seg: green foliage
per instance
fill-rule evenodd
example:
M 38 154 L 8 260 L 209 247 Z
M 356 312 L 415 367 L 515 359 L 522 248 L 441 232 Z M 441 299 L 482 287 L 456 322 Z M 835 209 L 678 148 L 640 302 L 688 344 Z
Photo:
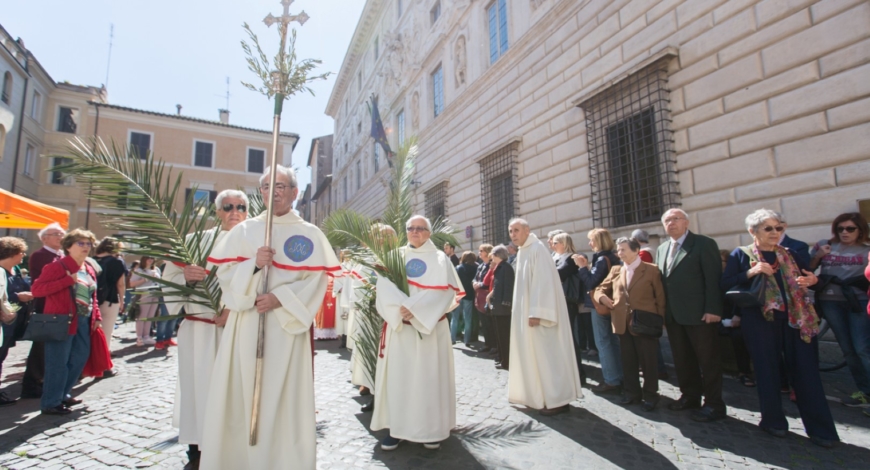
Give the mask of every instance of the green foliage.
M 357 290 L 361 298 L 355 304 L 357 311 L 354 320 L 356 327 L 357 334 L 352 337 L 355 345 L 356 352 L 353 359 L 361 362 L 370 384 L 375 384 L 376 368 L 380 345 L 380 337 L 383 321 L 376 309 L 376 292 L 374 286 L 370 284 L 366 284 Z

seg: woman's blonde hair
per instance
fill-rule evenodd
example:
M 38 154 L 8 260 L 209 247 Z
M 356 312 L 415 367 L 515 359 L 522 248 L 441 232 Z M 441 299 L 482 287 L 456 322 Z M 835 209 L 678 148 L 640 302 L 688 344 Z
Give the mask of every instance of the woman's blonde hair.
M 613 251 L 615 247 L 613 238 L 612 237 L 607 229 L 597 228 L 589 231 L 587 236 L 589 240 L 593 241 L 598 251 L 607 251 L 605 252 Z
M 479 250 L 481 250 L 487 253 L 487 254 L 491 254 L 493 247 L 493 245 L 489 244 L 482 244 L 479 246 Z
M 565 246 L 566 252 L 571 253 L 576 253 L 576 249 L 573 243 L 572 238 L 568 234 L 563 232 L 558 234 L 553 237 L 553 243 L 560 243 Z

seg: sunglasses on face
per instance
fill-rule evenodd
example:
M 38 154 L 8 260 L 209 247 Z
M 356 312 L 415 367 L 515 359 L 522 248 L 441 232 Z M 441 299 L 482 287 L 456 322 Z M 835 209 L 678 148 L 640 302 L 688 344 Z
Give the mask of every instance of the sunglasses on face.
M 246 205 L 242 204 L 235 205 L 235 206 L 231 204 L 225 204 L 220 208 L 225 212 L 231 212 L 234 208 L 238 210 L 238 212 L 245 213 L 246 211 Z
M 93 243 L 88 241 L 79 241 L 75 242 L 76 245 L 82 248 L 91 248 L 93 247 Z
M 858 227 L 854 226 L 838 226 L 836 230 L 839 233 L 847 232 L 850 233 L 854 233 L 857 229 L 858 231 Z
M 785 228 L 782 226 L 775 226 L 777 227 L 771 226 L 767 226 L 762 228 L 762 230 L 769 233 L 775 230 L 775 231 L 780 233 L 784 231 Z
M 429 230 L 425 227 L 410 226 L 412 227 L 406 227 L 406 231 L 410 233 L 413 232 L 425 232 Z

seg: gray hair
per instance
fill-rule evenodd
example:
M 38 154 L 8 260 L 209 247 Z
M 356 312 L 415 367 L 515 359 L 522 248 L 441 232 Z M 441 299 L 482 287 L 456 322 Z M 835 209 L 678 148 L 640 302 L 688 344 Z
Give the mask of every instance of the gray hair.
M 631 238 L 635 239 L 641 243 L 649 243 L 649 234 L 645 230 L 639 229 L 635 229 L 631 234 Z
M 513 218 L 509 220 L 509 226 L 516 224 L 518 224 L 527 228 L 531 228 L 528 222 L 524 219 L 520 218 Z
M 684 218 L 688 219 L 689 217 L 688 213 L 683 210 L 679 208 L 672 208 L 664 212 L 661 218 L 661 221 L 664 225 L 665 219 L 666 217 L 669 212 L 677 212 L 683 215 Z
M 774 211 L 774 212 L 776 215 L 778 220 L 783 224 L 787 224 L 787 221 L 783 214 L 779 212 Z
M 432 227 L 431 222 L 427 217 L 420 215 L 414 215 L 410 217 L 406 223 L 406 228 L 410 227 L 411 221 L 416 220 L 423 220 L 425 223 L 427 228 L 431 233 Z
M 548 239 L 552 239 L 554 237 L 559 234 L 566 233 L 565 231 L 560 229 L 555 229 L 557 230 L 549 231 L 547 235 Z
M 745 225 L 747 229 L 755 233 L 765 220 L 773 219 L 780 223 L 784 223 L 780 214 L 772 210 L 762 208 L 757 210 L 750 214 L 745 219 Z
M 495 256 L 499 258 L 503 261 L 507 260 L 509 258 L 509 254 L 505 245 L 501 244 L 492 249 L 491 256 Z
M 220 208 L 223 204 L 223 200 L 228 197 L 232 197 L 242 199 L 247 207 L 250 205 L 248 196 L 244 192 L 237 190 L 231 189 L 227 189 L 222 191 L 216 196 L 215 201 L 216 208 Z
M 618 245 L 617 246 L 624 243 L 628 244 L 629 248 L 634 252 L 637 252 L 641 249 L 640 244 L 637 239 L 633 238 L 621 237 L 616 240 L 615 244 Z
M 41 240 L 42 239 L 46 232 L 51 229 L 56 229 L 62 231 L 65 235 L 66 231 L 58 222 L 54 222 L 46 226 L 38 232 L 38 236 Z
M 278 164 L 276 168 L 278 174 L 282 174 L 286 176 L 292 188 L 297 188 L 297 180 L 295 172 L 292 168 L 289 168 L 282 165 Z M 260 186 L 262 186 L 269 176 L 271 171 L 271 167 L 267 167 L 263 174 L 259 179 Z

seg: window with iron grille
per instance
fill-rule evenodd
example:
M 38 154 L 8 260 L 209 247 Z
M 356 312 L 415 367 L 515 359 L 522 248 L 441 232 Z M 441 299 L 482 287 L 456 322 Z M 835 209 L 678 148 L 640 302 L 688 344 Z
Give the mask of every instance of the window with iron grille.
M 508 38 L 507 9 L 506 0 L 495 0 L 487 9 L 487 16 L 489 29 L 490 51 L 490 60 L 492 64 L 508 50 Z
M 444 106 L 443 81 L 443 69 L 440 64 L 437 69 L 432 74 L 433 97 L 434 113 L 435 118 L 443 112 Z
M 425 192 L 425 215 L 433 222 L 438 219 L 444 219 L 447 215 L 446 204 L 447 180 L 436 185 Z
M 508 227 L 509 220 L 518 214 L 517 208 L 518 204 L 516 163 L 518 151 L 518 142 L 512 142 L 486 157 L 480 162 L 481 176 L 483 243 L 499 244 L 509 242 Z
M 655 221 L 668 209 L 680 206 L 680 194 L 678 185 L 669 106 L 667 59 L 663 59 L 639 71 L 580 104 L 586 112 L 586 118 L 593 220 L 595 227 L 617 227 Z

